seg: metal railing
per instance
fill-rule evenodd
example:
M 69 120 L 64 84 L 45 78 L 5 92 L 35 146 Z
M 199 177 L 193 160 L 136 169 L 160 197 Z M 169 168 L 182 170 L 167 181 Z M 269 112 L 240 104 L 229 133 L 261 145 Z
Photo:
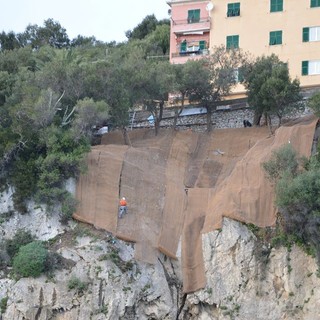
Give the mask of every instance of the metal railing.
M 172 19 L 173 26 L 174 25 L 180 25 L 191 24 L 204 23 L 209 22 L 211 21 L 210 17 L 202 17 L 204 18 L 196 19 L 191 19 L 175 20 Z

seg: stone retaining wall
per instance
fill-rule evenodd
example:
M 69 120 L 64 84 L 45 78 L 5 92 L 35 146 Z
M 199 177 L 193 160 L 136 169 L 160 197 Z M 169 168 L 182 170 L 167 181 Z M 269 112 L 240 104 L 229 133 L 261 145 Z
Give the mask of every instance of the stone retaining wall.
M 248 108 L 242 108 L 244 109 L 231 110 L 215 111 L 211 116 L 213 127 L 218 129 L 227 128 L 239 128 L 244 126 L 242 121 L 247 120 L 253 123 L 254 113 L 252 109 Z M 200 132 L 204 132 L 206 129 L 206 114 L 202 114 L 200 115 L 196 115 L 179 117 L 177 123 L 177 127 L 180 129 L 185 129 L 192 128 L 192 130 Z M 291 115 L 282 120 L 290 119 L 312 113 L 307 107 L 303 112 L 299 112 Z M 161 127 L 173 127 L 173 119 L 171 116 L 170 118 L 166 118 L 161 121 Z M 152 127 L 154 126 L 147 121 L 143 121 L 135 124 L 133 127 L 136 128 L 148 127 Z M 272 121 L 274 125 L 278 125 L 278 118 L 273 116 Z M 263 118 L 261 124 L 263 126 Z

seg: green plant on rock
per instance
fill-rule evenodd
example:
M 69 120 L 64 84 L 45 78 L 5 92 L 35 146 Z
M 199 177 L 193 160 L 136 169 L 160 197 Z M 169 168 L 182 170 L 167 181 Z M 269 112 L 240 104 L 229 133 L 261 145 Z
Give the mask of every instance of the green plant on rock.
M 83 294 L 85 290 L 86 291 L 88 287 L 88 283 L 86 283 L 82 281 L 77 277 L 73 276 L 68 282 L 68 289 L 71 290 L 77 290 L 75 291 L 79 294 Z
M 16 233 L 12 239 L 10 239 L 6 240 L 5 244 L 6 250 L 11 259 L 17 254 L 20 248 L 20 247 L 24 246 L 33 241 L 34 241 L 34 238 L 29 231 L 26 231 L 22 229 L 19 229 Z
M 45 271 L 45 265 L 48 254 L 47 250 L 44 246 L 42 242 L 38 241 L 35 241 L 21 247 L 15 256 L 13 260 L 13 269 L 15 274 L 19 277 L 37 277 L 41 275 L 41 273 Z
M 0 302 L 0 315 L 5 313 L 7 308 L 8 297 L 5 297 L 1 299 Z

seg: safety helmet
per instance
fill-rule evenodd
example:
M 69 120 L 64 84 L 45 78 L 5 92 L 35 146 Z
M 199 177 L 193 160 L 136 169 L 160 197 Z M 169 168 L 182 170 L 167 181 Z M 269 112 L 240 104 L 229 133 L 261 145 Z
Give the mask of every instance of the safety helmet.
M 122 200 L 126 200 L 125 197 L 122 197 Z

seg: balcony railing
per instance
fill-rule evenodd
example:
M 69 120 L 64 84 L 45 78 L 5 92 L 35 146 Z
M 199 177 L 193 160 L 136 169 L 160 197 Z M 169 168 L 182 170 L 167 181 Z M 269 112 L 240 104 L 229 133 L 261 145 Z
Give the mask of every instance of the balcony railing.
M 178 35 L 179 34 L 185 34 L 189 32 L 210 32 L 211 22 L 210 16 L 205 18 L 201 18 L 198 20 L 191 20 L 194 22 L 188 22 L 188 19 L 178 20 L 172 20 L 172 32 Z
M 191 19 L 193 18 L 188 19 L 176 20 L 172 20 L 173 25 L 184 25 L 191 24 L 204 23 L 209 22 L 211 21 L 210 17 L 202 17 L 204 18 L 196 19 Z
M 171 57 L 173 58 L 182 57 L 198 55 L 209 55 L 209 49 L 201 49 L 195 48 L 194 50 L 182 51 L 176 53 L 172 53 Z

